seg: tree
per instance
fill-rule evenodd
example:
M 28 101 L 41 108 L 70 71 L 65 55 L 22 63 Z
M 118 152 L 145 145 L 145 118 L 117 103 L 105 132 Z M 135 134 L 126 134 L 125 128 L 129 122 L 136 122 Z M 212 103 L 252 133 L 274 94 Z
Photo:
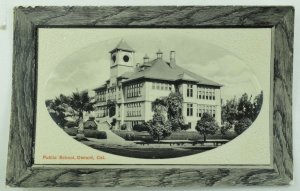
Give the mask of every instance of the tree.
M 175 131 L 183 129 L 184 123 L 183 114 L 182 116 L 183 99 L 182 95 L 179 93 L 172 92 L 166 97 L 158 98 L 153 102 L 152 103 L 152 110 L 156 113 L 160 113 L 166 116 L 170 122 L 171 123 L 172 131 Z
M 234 125 L 234 124 L 237 120 L 237 110 L 238 112 L 237 108 L 238 104 L 236 98 L 234 97 L 233 99 L 229 100 L 228 99 L 226 103 L 223 107 L 222 105 L 222 115 L 221 113 L 222 121 L 223 123 L 227 122 L 232 125 Z
M 263 100 L 263 92 L 261 91 L 254 99 L 252 103 L 252 96 L 249 97 L 247 93 L 244 93 L 236 102 L 236 98 L 227 101 L 225 105 L 222 106 L 222 121 L 224 125 L 221 127 L 221 131 L 228 131 L 225 129 L 228 129 L 232 127 L 234 127 L 236 133 L 239 134 L 243 132 L 246 128 L 248 128 L 257 117 L 258 116 L 262 106 Z
M 158 144 L 160 141 L 160 140 L 170 135 L 172 131 L 170 122 L 169 122 L 166 120 L 164 115 L 160 113 L 156 113 L 153 115 L 153 119 L 145 123 L 145 125 L 149 133 L 153 138 L 158 140 Z
M 91 102 L 91 98 L 89 97 L 88 92 L 76 92 L 74 93 L 73 93 L 70 99 L 70 105 L 74 111 L 78 114 L 79 122 L 79 131 L 83 130 L 83 112 L 90 112 L 94 110 L 94 106 L 93 108 L 94 103 Z
M 254 121 L 257 117 L 261 109 L 263 102 L 263 91 L 261 91 L 260 94 L 259 94 L 254 98 L 253 107 L 253 115 L 254 113 L 252 120 Z
M 244 118 L 242 119 L 236 124 L 234 128 L 235 132 L 239 135 L 243 132 L 252 124 L 252 120 L 248 118 Z
M 252 119 L 254 115 L 253 114 L 253 106 L 251 100 L 252 96 L 249 97 L 247 93 L 244 93 L 240 99 L 239 98 L 239 102 L 237 108 L 237 119 L 240 120 L 244 118 L 247 118 Z
M 70 101 L 70 99 L 69 97 L 62 94 L 61 94 L 53 100 L 46 100 L 46 102 L 45 103 L 49 113 L 53 120 L 62 128 L 66 125 L 67 121 L 65 118 L 67 117 L 67 113 Z
M 183 98 L 181 94 L 176 92 L 176 93 L 172 91 L 166 99 L 167 106 L 168 110 L 168 119 L 170 119 L 177 118 L 182 116 Z
M 167 112 L 168 108 L 167 102 L 166 101 L 166 97 L 161 97 L 163 98 L 158 98 L 153 101 L 152 104 L 152 110 L 156 113 L 163 113 Z
M 184 121 L 182 113 L 183 102 L 183 98 L 181 94 L 177 92 L 171 92 L 167 98 L 166 97 L 167 107 L 167 111 L 168 111 L 167 115 L 172 127 L 172 131 L 175 131 L 182 130 L 184 126 Z
M 228 131 L 228 130 L 232 128 L 232 126 L 229 122 L 225 122 L 221 127 L 220 131 L 222 135 L 225 135 Z
M 206 136 L 210 134 L 210 135 L 214 135 L 216 132 L 218 128 L 218 126 L 214 118 L 210 114 L 206 113 L 204 113 L 200 120 L 197 121 L 196 129 L 204 138 L 204 143 L 206 140 Z

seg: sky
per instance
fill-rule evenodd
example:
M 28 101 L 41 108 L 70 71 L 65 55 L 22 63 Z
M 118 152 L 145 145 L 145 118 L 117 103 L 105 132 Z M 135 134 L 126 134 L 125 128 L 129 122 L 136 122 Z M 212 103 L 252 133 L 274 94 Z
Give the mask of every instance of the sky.
M 156 58 L 156 53 L 159 48 L 164 53 L 163 59 L 169 61 L 169 51 L 176 50 L 176 64 L 223 85 L 221 91 L 223 100 L 231 99 L 235 96 L 239 97 L 245 92 L 251 95 L 255 96 L 269 84 L 263 77 L 266 73 L 270 73 L 271 32 L 270 29 L 40 29 L 39 34 L 39 65 L 45 65 L 48 67 L 42 67 L 38 74 L 47 80 L 43 81 L 47 94 L 47 98 L 53 98 L 57 96 L 61 93 L 68 94 L 77 90 L 91 89 L 101 85 L 109 78 L 109 70 L 110 58 L 109 51 L 113 49 L 122 38 L 135 50 L 135 63 L 142 63 L 142 58 L 146 54 L 152 59 Z

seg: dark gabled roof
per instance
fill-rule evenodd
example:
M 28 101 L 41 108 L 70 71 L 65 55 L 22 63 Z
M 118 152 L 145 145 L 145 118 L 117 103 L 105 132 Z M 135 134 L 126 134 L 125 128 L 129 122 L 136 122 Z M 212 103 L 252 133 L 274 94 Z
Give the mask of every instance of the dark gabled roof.
M 127 79 L 135 72 L 131 72 L 129 71 L 124 73 L 121 75 L 117 77 L 120 79 Z
M 107 84 L 103 84 L 103 85 L 97 87 L 93 89 L 94 91 L 102 89 L 106 89 L 107 88 Z
M 128 76 L 127 80 L 123 82 L 128 82 L 134 80 L 143 78 L 148 79 L 153 79 L 171 81 L 181 81 L 179 80 L 187 81 L 191 81 L 200 84 L 204 85 L 219 86 L 219 87 L 223 85 L 220 84 L 215 82 L 201 76 L 183 68 L 177 65 L 173 66 L 175 67 L 170 67 L 170 63 L 165 61 L 161 59 L 156 59 L 147 63 L 147 65 L 152 67 L 147 67 L 142 70 L 135 72 L 134 72 Z
M 110 53 L 114 52 L 118 50 L 128 51 L 131 52 L 135 52 L 127 43 L 124 39 L 121 39 L 121 40 L 114 49 L 111 50 Z

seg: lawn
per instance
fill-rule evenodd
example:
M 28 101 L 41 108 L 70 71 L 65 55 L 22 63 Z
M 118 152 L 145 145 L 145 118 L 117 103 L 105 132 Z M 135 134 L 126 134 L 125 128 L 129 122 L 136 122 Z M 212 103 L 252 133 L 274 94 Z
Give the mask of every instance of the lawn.
M 212 144 L 193 144 L 188 141 L 203 140 L 203 136 L 201 136 L 198 132 L 186 131 L 173 132 L 170 136 L 165 138 L 162 142 L 177 140 L 176 141 L 188 142 L 184 144 L 171 144 L 155 143 L 147 131 L 142 132 L 121 130 L 113 130 L 114 133 L 128 141 L 123 141 L 130 144 L 126 144 L 114 142 L 108 142 L 107 139 L 94 139 L 97 137 L 91 136 L 86 139 L 79 141 L 95 149 L 105 152 L 122 156 L 137 158 L 152 159 L 156 159 L 173 158 L 186 156 L 199 153 L 215 148 Z M 207 139 L 225 139 L 230 140 L 237 136 L 233 133 L 229 134 L 226 136 L 218 135 L 208 136 Z M 75 130 L 71 129 L 65 129 L 69 135 L 75 134 Z M 135 144 L 134 140 L 135 141 L 143 141 L 148 144 Z
M 183 146 L 179 146 L 159 145 L 161 144 L 153 145 L 143 145 L 145 146 L 137 145 L 133 145 L 129 146 L 112 144 L 108 144 L 90 141 L 80 141 L 83 143 L 95 149 L 105 152 L 122 156 L 137 158 L 152 159 L 156 159 L 173 158 L 186 156 L 199 153 L 215 148 L 216 147 L 208 146 L 199 146 L 201 145 L 196 146 L 188 145 Z
M 151 141 L 152 139 L 148 132 L 143 131 L 143 132 L 132 131 L 122 130 L 114 130 L 113 132 L 119 136 L 125 139 L 125 140 L 136 141 L 140 140 L 141 141 Z M 201 135 L 197 132 L 193 131 L 177 131 L 179 132 L 174 132 L 169 136 L 163 139 L 166 140 L 201 140 L 203 139 L 203 135 Z M 233 132 L 229 132 L 225 135 L 219 134 L 212 135 L 208 135 L 207 138 L 208 139 L 225 139 L 230 140 L 234 139 L 237 135 Z

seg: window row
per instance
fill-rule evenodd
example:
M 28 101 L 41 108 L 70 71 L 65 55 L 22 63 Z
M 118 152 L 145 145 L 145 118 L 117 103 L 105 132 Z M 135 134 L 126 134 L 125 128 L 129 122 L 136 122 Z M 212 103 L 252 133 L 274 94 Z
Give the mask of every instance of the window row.
M 97 111 L 96 112 L 96 117 L 100 117 L 99 118 L 107 116 L 108 113 L 106 107 L 99 107 Z
M 101 92 L 97 92 L 96 99 L 97 101 L 101 102 L 105 102 L 106 100 L 106 92 L 104 91 L 99 91 Z
M 197 117 L 202 117 L 204 113 L 207 113 L 214 117 L 216 116 L 216 106 L 210 105 L 202 105 L 198 104 L 197 107 Z M 193 116 L 194 112 L 193 104 L 192 103 L 188 103 L 187 105 L 187 109 L 186 112 L 187 116 Z
M 198 87 L 197 90 L 197 97 L 198 99 L 215 100 L 216 98 L 215 94 L 215 90 L 214 88 L 210 88 Z M 195 96 L 193 94 L 193 86 L 192 84 L 188 84 L 187 87 L 187 97 L 191 97 Z
M 152 82 L 152 89 L 161 90 L 171 90 L 172 89 L 172 85 L 171 84 L 163 83 L 156 82 Z
M 129 104 L 125 104 L 126 112 L 126 116 L 129 117 L 134 117 L 141 116 L 141 109 L 142 111 L 141 103 L 127 103 Z
M 129 85 L 126 87 L 127 93 L 126 91 L 127 98 L 136 97 L 140 97 L 141 95 L 141 89 L 143 84 L 142 83 L 139 83 L 135 84 Z
M 107 94 L 108 92 L 108 99 L 112 100 L 116 100 L 116 88 L 112 88 L 108 89 Z
M 132 128 L 136 125 L 141 124 L 145 121 L 139 120 L 140 121 L 137 120 L 135 121 L 124 121 L 124 124 L 126 124 L 127 128 Z
M 215 117 L 216 113 L 216 106 L 208 105 L 197 105 L 198 109 L 197 107 L 198 112 L 197 110 L 197 115 L 198 117 L 202 117 L 204 113 L 207 113 L 214 117 Z
M 197 98 L 199 99 L 214 100 L 215 100 L 216 96 L 215 95 L 215 89 L 213 88 L 208 88 L 198 87 L 198 93 Z

